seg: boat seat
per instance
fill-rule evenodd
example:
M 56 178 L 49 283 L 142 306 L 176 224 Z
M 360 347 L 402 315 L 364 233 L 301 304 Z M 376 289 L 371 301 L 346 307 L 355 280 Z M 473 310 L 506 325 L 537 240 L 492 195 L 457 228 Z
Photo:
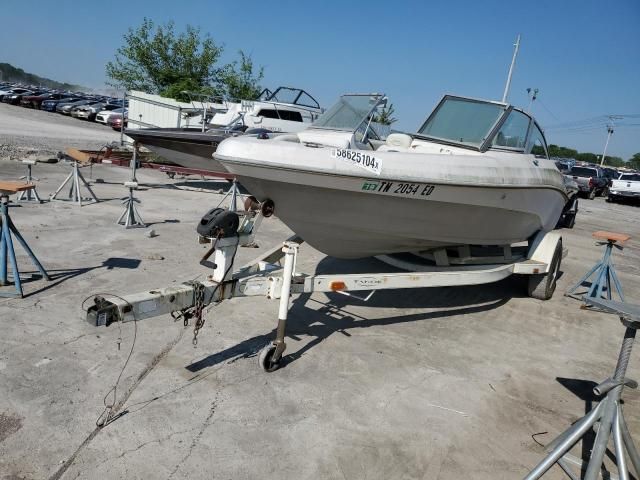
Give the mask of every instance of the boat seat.
M 408 150 L 412 144 L 413 138 L 409 135 L 402 133 L 393 133 L 388 136 L 384 145 L 380 146 L 378 150 L 383 151 L 397 151 Z

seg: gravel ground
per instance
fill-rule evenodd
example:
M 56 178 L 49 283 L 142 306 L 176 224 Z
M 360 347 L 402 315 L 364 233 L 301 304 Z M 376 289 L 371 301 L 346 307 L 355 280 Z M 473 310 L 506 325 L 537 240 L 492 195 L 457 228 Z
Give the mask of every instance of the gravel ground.
M 81 120 L 55 113 L 24 108 L 0 103 L 0 160 L 12 159 L 35 158 L 41 159 L 55 157 L 56 153 L 68 147 L 98 149 L 106 144 L 120 139 L 119 133 L 101 124 Z

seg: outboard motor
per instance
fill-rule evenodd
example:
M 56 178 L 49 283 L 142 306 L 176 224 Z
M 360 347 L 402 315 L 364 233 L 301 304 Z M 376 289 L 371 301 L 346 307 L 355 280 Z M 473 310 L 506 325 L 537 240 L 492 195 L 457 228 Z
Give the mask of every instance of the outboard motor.
M 197 232 L 201 237 L 216 238 L 222 238 L 235 236 L 239 227 L 240 220 L 237 213 L 221 208 L 214 208 L 205 214 L 200 221 L 197 227 Z

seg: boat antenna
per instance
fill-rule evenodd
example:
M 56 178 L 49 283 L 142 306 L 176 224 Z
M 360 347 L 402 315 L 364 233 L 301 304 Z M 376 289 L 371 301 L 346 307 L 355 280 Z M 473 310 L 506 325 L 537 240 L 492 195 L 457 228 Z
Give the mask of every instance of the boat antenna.
M 502 99 L 502 103 L 506 103 L 510 88 L 512 77 L 513 71 L 518 53 L 520 44 L 521 35 L 519 33 L 516 40 L 516 42 L 514 45 L 514 51 L 506 83 L 505 88 Z

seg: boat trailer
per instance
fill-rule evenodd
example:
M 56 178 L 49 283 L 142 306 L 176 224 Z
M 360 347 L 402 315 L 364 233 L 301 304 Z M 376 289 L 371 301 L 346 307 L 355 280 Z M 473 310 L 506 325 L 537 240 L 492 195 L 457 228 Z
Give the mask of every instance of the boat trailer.
M 443 248 L 424 256 L 436 262 L 418 268 L 416 263 L 392 256 L 377 257 L 382 261 L 412 271 L 385 273 L 308 275 L 296 272 L 296 262 L 302 239 L 294 235 L 284 242 L 243 267 L 233 271 L 234 261 L 239 246 L 252 245 L 261 221 L 273 214 L 273 203 L 245 202 L 245 211 L 235 212 L 219 208 L 211 210 L 201 221 L 198 230 L 201 242 L 213 244 L 200 263 L 213 268 L 213 273 L 201 281 L 187 281 L 182 284 L 129 295 L 109 297 L 95 296 L 85 318 L 92 326 L 107 326 L 113 323 L 136 321 L 170 314 L 175 318 L 183 318 L 186 326 L 189 319 L 195 318 L 194 344 L 203 321 L 203 307 L 236 297 L 261 296 L 279 301 L 278 321 L 275 340 L 262 349 L 258 357 L 260 366 L 268 372 L 278 369 L 286 347 L 285 338 L 290 295 L 317 292 L 331 292 L 351 296 L 366 302 L 377 290 L 473 285 L 492 283 L 514 274 L 529 275 L 528 295 L 545 301 L 553 295 L 562 256 L 562 238 L 558 232 L 539 232 L 530 239 L 526 246 L 502 246 L 498 255 L 495 248 L 484 256 L 476 254 L 470 246 L 459 246 L 457 256 L 450 257 Z M 359 297 L 352 292 L 370 292 L 366 297 Z

